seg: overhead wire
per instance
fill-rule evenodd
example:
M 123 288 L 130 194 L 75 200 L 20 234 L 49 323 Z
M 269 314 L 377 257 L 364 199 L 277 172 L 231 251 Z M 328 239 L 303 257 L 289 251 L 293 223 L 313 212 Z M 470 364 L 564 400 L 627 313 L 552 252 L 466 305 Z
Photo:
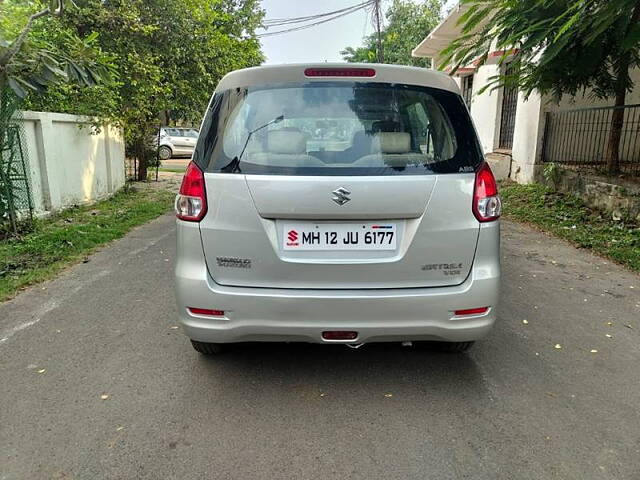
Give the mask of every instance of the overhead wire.
M 273 32 L 268 32 L 256 35 L 259 37 L 267 37 L 292 32 L 302 30 L 335 20 L 370 6 L 374 3 L 374 0 L 368 0 L 366 1 L 343 9 L 316 15 L 304 17 L 299 17 L 287 19 L 279 19 L 282 22 L 286 22 L 288 23 L 273 24 L 275 23 L 268 24 L 267 27 L 274 26 L 283 26 L 288 24 L 292 24 L 308 22 L 311 18 L 315 19 L 322 18 L 320 20 L 290 28 Z
M 317 19 L 344 12 L 356 8 L 368 6 L 373 3 L 373 0 L 366 0 L 358 4 L 349 6 L 341 9 L 323 13 L 306 16 L 297 17 L 279 18 L 268 19 L 263 22 L 263 26 L 277 26 L 295 23 L 300 23 Z

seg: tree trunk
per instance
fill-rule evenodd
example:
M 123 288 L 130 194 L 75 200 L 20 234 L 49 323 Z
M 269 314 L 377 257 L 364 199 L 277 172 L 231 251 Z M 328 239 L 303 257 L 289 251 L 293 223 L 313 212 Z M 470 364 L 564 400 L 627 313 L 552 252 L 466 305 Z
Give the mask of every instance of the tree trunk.
M 620 173 L 620 140 L 621 140 L 625 109 L 621 107 L 625 105 L 626 91 L 626 86 L 622 86 L 616 94 L 615 105 L 616 108 L 613 111 L 611 122 L 611 128 L 608 141 L 607 154 L 607 173 L 610 175 L 615 175 Z
M 615 93 L 615 108 L 612 115 L 610 132 L 607 149 L 607 172 L 611 175 L 615 175 L 620 173 L 620 143 L 624 121 L 625 110 L 623 107 L 625 103 L 627 90 L 629 86 L 627 82 L 628 74 L 632 59 L 630 51 L 626 51 L 617 60 L 614 66 L 614 72 L 616 76 Z M 640 1 L 637 1 L 631 15 L 631 18 L 625 36 L 626 38 L 630 33 L 630 29 L 634 28 L 640 19 Z
M 147 181 L 148 164 L 148 160 L 145 149 L 144 139 L 140 138 L 135 141 L 135 154 L 138 164 L 138 172 L 137 181 Z

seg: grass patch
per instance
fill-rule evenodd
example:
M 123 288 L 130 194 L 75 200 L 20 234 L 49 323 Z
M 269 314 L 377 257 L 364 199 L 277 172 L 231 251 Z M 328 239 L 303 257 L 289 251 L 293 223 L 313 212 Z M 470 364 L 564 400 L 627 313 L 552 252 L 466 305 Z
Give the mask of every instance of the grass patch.
M 157 170 L 161 172 L 178 173 L 183 173 L 186 171 L 186 167 L 184 168 L 175 168 L 161 167 Z
M 22 287 L 40 282 L 53 276 L 69 265 L 79 262 L 99 247 L 124 235 L 133 228 L 159 216 L 171 208 L 175 194 L 166 190 L 125 188 L 110 198 L 91 205 L 68 209 L 49 218 L 34 220 L 28 231 L 21 236 L 0 240 L 0 301 L 10 298 Z
M 504 213 L 506 217 L 534 225 L 569 241 L 578 247 L 590 249 L 599 254 L 624 265 L 636 271 L 640 271 L 640 225 L 632 221 L 615 221 L 586 206 L 582 200 L 575 196 L 555 192 L 540 184 L 521 185 L 511 182 L 503 182 L 500 192 L 504 205 Z

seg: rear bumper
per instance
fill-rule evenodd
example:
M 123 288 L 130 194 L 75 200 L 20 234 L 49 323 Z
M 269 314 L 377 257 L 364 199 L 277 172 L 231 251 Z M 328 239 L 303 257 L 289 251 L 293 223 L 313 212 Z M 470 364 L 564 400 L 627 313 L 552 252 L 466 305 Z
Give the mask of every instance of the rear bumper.
M 230 287 L 216 284 L 208 274 L 203 254 L 197 225 L 178 221 L 178 258 L 176 266 L 176 292 L 179 320 L 186 335 L 195 340 L 214 343 L 261 341 L 288 341 L 322 343 L 356 343 L 421 340 L 460 341 L 476 340 L 486 335 L 494 324 L 500 280 L 499 249 L 499 223 L 482 227 L 473 269 L 466 281 L 459 286 L 439 288 L 371 290 L 309 290 Z M 346 341 L 325 341 L 321 333 L 328 330 L 345 330 L 358 332 L 358 339 Z M 187 307 L 194 307 L 224 310 L 225 316 L 219 319 L 189 314 Z M 453 310 L 490 306 L 488 313 L 474 317 L 456 318 Z

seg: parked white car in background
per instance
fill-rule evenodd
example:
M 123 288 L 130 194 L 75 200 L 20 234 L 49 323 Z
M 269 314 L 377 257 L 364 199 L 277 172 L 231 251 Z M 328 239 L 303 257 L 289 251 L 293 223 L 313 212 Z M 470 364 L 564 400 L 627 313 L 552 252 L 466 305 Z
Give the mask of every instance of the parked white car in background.
M 448 350 L 463 351 L 489 332 L 494 322 L 500 283 L 499 219 L 501 206 L 494 177 L 483 157 L 471 119 L 454 81 L 449 76 L 427 69 L 385 65 L 323 64 L 260 67 L 231 72 L 219 83 L 202 124 L 200 139 L 176 200 L 178 242 L 175 274 L 179 320 L 197 352 L 213 354 L 232 342 L 271 341 L 359 344 L 370 342 L 434 342 Z
M 173 157 L 189 157 L 193 154 L 198 138 L 198 131 L 193 128 L 164 127 L 160 129 L 159 156 L 161 160 L 166 160 Z

